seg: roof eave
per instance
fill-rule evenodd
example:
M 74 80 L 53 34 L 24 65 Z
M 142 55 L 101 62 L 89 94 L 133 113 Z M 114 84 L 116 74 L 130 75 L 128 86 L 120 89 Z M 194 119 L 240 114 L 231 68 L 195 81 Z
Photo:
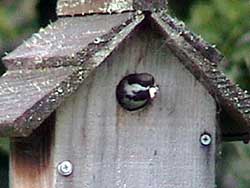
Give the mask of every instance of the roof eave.
M 186 29 L 182 22 L 179 22 L 169 16 L 162 13 L 153 13 L 151 16 L 152 20 L 152 24 L 157 27 L 166 39 L 166 43 L 172 51 L 180 60 L 191 73 L 201 82 L 214 98 L 219 105 L 237 122 L 244 126 L 241 131 L 245 131 L 244 137 L 239 135 L 228 139 L 235 140 L 244 140 L 250 137 L 250 96 L 246 91 L 242 90 L 239 86 L 235 84 L 229 79 L 226 76 L 223 72 L 219 70 L 218 66 L 221 61 L 226 61 L 219 51 L 214 47 L 205 42 L 202 38 L 195 35 L 191 32 Z
M 69 77 L 57 85 L 59 86 L 54 89 L 47 93 L 47 95 L 38 101 L 35 101 L 33 106 L 30 108 L 25 110 L 24 114 L 17 117 L 14 121 L 6 123 L 4 120 L 0 126 L 0 136 L 11 137 L 24 137 L 28 136 L 38 127 L 42 124 L 42 123 L 67 97 L 74 93 L 83 81 L 103 62 L 111 55 L 114 50 L 118 48 L 120 44 L 130 36 L 137 27 L 142 23 L 144 19 L 144 15 L 140 14 L 135 16 L 128 24 L 123 23 L 117 30 L 112 29 L 112 31 L 99 40 L 102 42 L 94 42 L 89 44 L 87 48 L 83 49 L 77 53 L 76 59 L 73 60 L 71 64 L 76 66 L 67 67 L 72 68 L 73 72 Z M 84 62 L 82 63 L 75 65 L 75 62 Z M 46 67 L 50 69 L 53 67 Z

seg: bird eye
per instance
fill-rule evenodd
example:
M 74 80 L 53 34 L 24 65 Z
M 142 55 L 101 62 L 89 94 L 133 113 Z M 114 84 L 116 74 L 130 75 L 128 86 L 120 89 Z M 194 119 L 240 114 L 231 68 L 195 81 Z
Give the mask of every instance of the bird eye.
M 124 77 L 119 83 L 116 89 L 116 95 L 118 103 L 125 109 L 129 111 L 133 111 L 138 110 L 148 105 L 155 97 L 159 89 L 158 86 L 156 86 L 154 77 L 151 74 L 147 73 L 138 73 L 136 74 L 130 74 Z

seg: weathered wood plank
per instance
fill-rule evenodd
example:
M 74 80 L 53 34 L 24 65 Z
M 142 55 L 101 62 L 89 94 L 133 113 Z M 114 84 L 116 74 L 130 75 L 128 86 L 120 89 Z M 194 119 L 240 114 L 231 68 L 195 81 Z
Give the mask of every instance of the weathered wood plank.
M 153 0 L 155 1 L 149 0 L 90 0 L 86 1 L 78 0 L 59 0 L 57 4 L 57 15 L 60 16 L 66 16 L 81 15 L 97 13 L 115 13 L 113 12 L 119 13 L 127 11 L 140 10 L 155 10 L 153 11 L 165 9 L 167 8 L 167 0 Z
M 119 33 L 121 29 L 125 27 L 135 19 L 134 13 L 125 13 L 117 15 L 95 15 L 83 17 L 71 17 L 58 19 L 56 22 L 51 24 L 44 29 L 40 29 L 38 33 L 33 34 L 32 37 L 25 42 L 15 50 L 3 58 L 3 62 L 8 69 L 8 70 L 29 68 L 29 69 L 49 67 L 56 67 L 77 64 L 83 64 L 83 62 L 77 60 L 77 53 L 84 51 L 86 56 L 90 56 L 89 51 L 94 52 L 98 50 L 114 37 L 115 34 Z M 105 38 L 101 37 L 105 36 Z
M 116 1 L 110 0 L 92 0 L 88 1 L 72 0 L 59 0 L 57 4 L 57 15 L 59 16 L 72 15 L 80 15 L 96 13 L 105 13 L 120 12 L 129 11 L 133 10 L 133 0 L 120 0 Z
M 55 114 L 52 114 L 33 134 L 26 138 L 15 138 L 11 139 L 10 170 L 10 188 L 53 188 L 53 168 L 52 161 L 53 155 L 51 152 L 53 145 L 54 134 Z
M 72 75 L 75 69 L 71 67 L 64 68 L 31 70 L 9 71 L 1 78 L 0 83 L 0 106 L 1 104 L 0 113 L 0 136 L 23 136 L 29 134 L 42 123 L 43 120 L 52 112 L 48 111 L 54 104 L 53 98 L 56 98 L 51 96 L 57 92 L 60 96 L 60 91 L 58 92 L 58 88 L 63 85 L 62 82 L 66 82 Z M 24 126 L 24 122 L 26 125 Z
M 157 12 L 161 10 L 165 10 L 167 9 L 168 1 L 169 0 L 134 0 L 133 3 L 134 9 L 137 10 L 148 11 L 148 10 L 150 11 Z
M 230 114 L 230 117 L 239 124 L 234 127 L 228 127 L 227 123 L 223 121 L 222 128 L 223 134 L 226 140 L 242 140 L 246 142 L 250 141 L 250 94 L 242 89 L 225 75 L 218 67 L 219 64 L 223 57 L 214 46 L 211 46 L 205 42 L 199 37 L 195 37 L 192 33 L 185 28 L 183 24 L 173 19 L 168 15 L 162 14 L 152 14 L 152 21 L 153 27 L 158 28 L 173 52 L 181 61 L 185 66 L 205 87 L 216 100 L 223 110 Z
M 210 61 L 212 65 L 213 63 L 215 67 L 216 66 L 221 63 L 221 61 L 225 60 L 225 58 L 217 48 L 215 48 L 215 45 L 212 45 L 205 41 L 201 36 L 197 35 L 193 32 L 188 29 L 183 21 L 180 21 L 175 18 L 173 18 L 169 15 L 164 13 L 158 14 L 152 14 L 153 19 L 157 20 L 158 15 L 173 31 L 173 33 L 177 33 L 180 37 L 183 37 L 188 44 L 193 48 L 193 53 L 200 54 L 205 58 Z M 183 48 L 185 48 L 184 45 Z
M 151 33 L 144 27 L 144 33 L 140 32 L 136 37 L 134 36 L 128 41 L 90 76 L 73 96 L 66 100 L 57 111 L 55 145 L 54 166 L 64 160 L 70 160 L 74 166 L 74 173 L 68 177 L 62 177 L 55 172 L 56 182 L 56 188 L 98 188 L 102 187 L 157 188 L 161 187 L 168 188 L 210 188 L 215 186 L 215 152 L 216 108 L 214 100 L 206 90 L 166 48 L 163 39 L 157 35 Z M 153 104 L 142 111 L 136 112 L 128 112 L 124 110 L 116 103 L 115 92 L 116 86 L 124 75 L 135 72 L 147 72 L 153 75 L 160 86 L 160 94 Z M 205 131 L 211 134 L 213 138 L 212 146 L 204 147 L 199 142 L 200 135 Z
M 144 15 L 139 15 L 133 18 L 130 23 L 121 23 L 121 27 L 111 29 L 107 36 L 98 39 L 97 44 L 92 43 L 88 49 L 88 47 L 77 52 L 77 56 L 73 64 L 82 66 L 71 66 L 45 69 L 29 70 L 25 69 L 21 70 L 9 71 L 0 79 L 0 85 L 2 89 L 0 93 L 0 104 L 2 104 L 0 127 L 0 136 L 28 136 L 33 130 L 39 126 L 46 117 L 56 109 L 65 98 L 74 92 L 90 73 L 104 61 L 117 47 L 137 29 L 144 19 Z M 28 103 L 22 101 L 27 100 L 26 96 L 32 97 L 26 102 Z M 18 107 L 17 113 L 12 112 L 14 110 Z M 72 63 L 65 60 L 64 63 Z M 16 104 L 12 102 L 16 100 Z

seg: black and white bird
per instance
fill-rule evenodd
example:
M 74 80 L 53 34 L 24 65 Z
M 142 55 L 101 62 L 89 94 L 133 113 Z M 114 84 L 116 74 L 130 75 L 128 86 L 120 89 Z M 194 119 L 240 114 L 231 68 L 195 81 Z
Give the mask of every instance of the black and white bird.
M 116 96 L 118 101 L 121 106 L 130 111 L 138 110 L 138 109 L 142 108 L 148 104 L 155 98 L 158 91 L 159 91 L 159 87 L 155 84 L 155 80 L 153 76 L 147 73 L 138 73 L 136 74 L 131 74 L 127 76 L 118 84 L 116 92 Z

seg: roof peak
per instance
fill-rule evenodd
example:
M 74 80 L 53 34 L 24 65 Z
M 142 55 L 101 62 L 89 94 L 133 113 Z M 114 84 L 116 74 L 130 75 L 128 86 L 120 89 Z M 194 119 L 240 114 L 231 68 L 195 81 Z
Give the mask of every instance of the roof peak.
M 205 87 L 215 99 L 218 105 L 222 107 L 240 126 L 234 126 L 233 131 L 225 123 L 223 131 L 223 138 L 228 137 L 228 140 L 250 140 L 250 95 L 232 82 L 218 68 L 218 64 L 225 59 L 214 46 L 210 45 L 200 37 L 187 30 L 184 24 L 172 18 L 168 15 L 159 13 L 147 14 L 139 14 L 129 13 L 106 15 L 97 15 L 69 18 L 61 18 L 55 24 L 48 26 L 43 32 L 48 32 L 41 38 L 36 35 L 36 40 L 40 40 L 38 48 L 34 48 L 33 54 L 49 53 L 51 58 L 43 58 L 42 63 L 34 64 L 34 59 L 30 58 L 31 48 L 25 44 L 7 56 L 4 60 L 6 65 L 8 65 L 8 71 L 5 77 L 0 80 L 0 87 L 8 87 L 0 96 L 2 100 L 2 114 L 0 114 L 3 118 L 0 122 L 0 135 L 17 136 L 26 136 L 31 133 L 33 129 L 37 128 L 44 119 L 58 107 L 63 100 L 74 92 L 90 73 L 102 63 L 116 49 L 128 38 L 137 32 L 144 32 L 145 26 L 153 31 L 159 32 L 168 47 L 172 52 L 185 66 Z M 26 84 L 30 91 L 38 91 L 41 95 L 35 93 L 32 101 L 26 105 L 20 105 L 21 111 L 15 114 L 10 121 L 8 117 L 9 109 L 16 109 L 15 103 L 3 105 L 6 97 L 18 101 L 22 104 L 23 97 L 16 98 L 19 91 L 24 92 L 23 96 L 30 92 L 21 88 L 16 87 L 16 83 L 21 86 Z M 76 59 L 68 59 L 68 54 L 76 54 Z M 31 73 L 27 70 L 19 72 L 12 70 L 25 69 L 32 69 Z M 62 67 L 60 68 L 43 70 L 38 68 L 51 68 L 53 67 Z M 44 79 L 45 75 L 52 81 L 48 83 Z M 62 51 L 62 47 L 66 47 L 67 51 Z M 23 65 L 18 64 L 19 60 Z M 65 37 L 66 33 L 70 34 Z M 71 36 L 73 32 L 75 36 Z M 48 46 L 50 43 L 52 47 Z

